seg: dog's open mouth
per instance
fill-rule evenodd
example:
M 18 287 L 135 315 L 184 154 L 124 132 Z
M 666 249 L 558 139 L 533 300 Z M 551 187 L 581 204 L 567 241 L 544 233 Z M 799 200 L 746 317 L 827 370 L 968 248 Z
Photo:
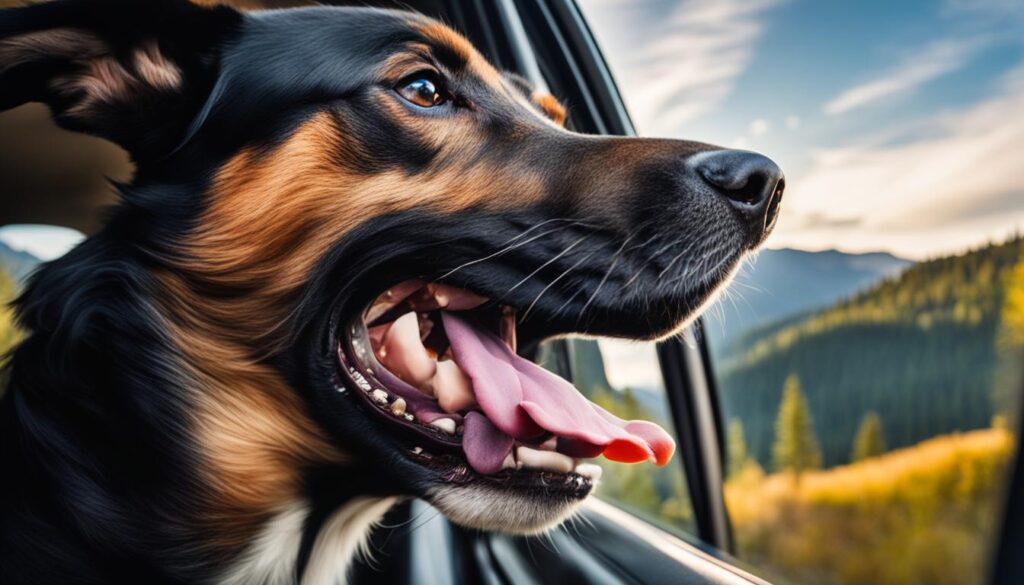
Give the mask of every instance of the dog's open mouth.
M 487 478 L 520 484 L 532 479 L 550 489 L 559 486 L 584 496 L 600 476 L 601 468 L 584 460 L 603 455 L 613 461 L 667 463 L 676 448 L 668 433 L 650 421 L 623 421 L 585 398 L 570 383 L 516 354 L 516 311 L 467 290 L 441 284 L 409 279 L 383 292 L 348 327 L 338 347 L 341 373 L 369 409 L 409 440 L 409 454 L 419 462 L 446 472 L 446 479 Z

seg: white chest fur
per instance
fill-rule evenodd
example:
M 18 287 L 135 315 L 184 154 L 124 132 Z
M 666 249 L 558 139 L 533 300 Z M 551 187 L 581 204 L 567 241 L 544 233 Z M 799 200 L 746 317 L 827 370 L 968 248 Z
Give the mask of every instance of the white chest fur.
M 335 510 L 325 521 L 317 535 L 306 567 L 301 585 L 343 585 L 346 581 L 346 573 L 356 553 L 364 553 L 370 530 L 397 501 L 396 497 L 357 497 Z M 304 522 L 309 513 L 308 503 L 295 502 L 277 513 L 267 524 L 262 532 L 220 581 L 221 585 L 289 585 L 294 583 L 296 561 L 302 538 Z

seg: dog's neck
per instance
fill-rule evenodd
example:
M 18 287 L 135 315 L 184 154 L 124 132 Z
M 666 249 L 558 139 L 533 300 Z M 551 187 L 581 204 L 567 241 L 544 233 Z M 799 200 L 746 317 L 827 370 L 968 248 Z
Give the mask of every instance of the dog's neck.
M 306 563 L 316 576 L 345 568 L 374 520 L 395 501 L 360 484 L 358 469 L 316 430 L 299 398 L 268 365 L 254 363 L 240 351 L 181 318 L 187 311 L 175 306 L 169 282 L 95 236 L 68 255 L 42 268 L 18 304 L 27 335 L 12 357 L 9 386 L 0 406 L 0 463 L 10 474 L 0 490 L 0 565 L 30 583 L 67 582 L 72 574 L 85 581 L 206 582 L 213 575 L 244 575 L 233 582 L 262 582 L 247 575 L 278 576 Z M 303 474 L 312 469 L 334 470 L 323 490 L 332 496 L 326 506 L 319 498 L 307 506 L 323 521 L 303 560 L 303 537 L 311 528 L 302 503 L 311 482 Z M 251 560 L 255 550 L 266 551 L 269 566 Z M 295 547 L 281 544 L 296 538 Z M 225 563 L 236 569 L 224 574 Z
M 257 583 L 268 585 L 286 585 L 297 581 L 303 585 L 332 585 L 345 581 L 345 576 L 356 554 L 368 554 L 366 547 L 370 530 L 397 501 L 396 497 L 361 497 L 353 498 L 329 514 L 325 520 L 317 522 L 312 535 L 306 536 L 312 513 L 307 502 L 295 502 L 278 512 L 219 582 L 222 585 L 243 585 Z

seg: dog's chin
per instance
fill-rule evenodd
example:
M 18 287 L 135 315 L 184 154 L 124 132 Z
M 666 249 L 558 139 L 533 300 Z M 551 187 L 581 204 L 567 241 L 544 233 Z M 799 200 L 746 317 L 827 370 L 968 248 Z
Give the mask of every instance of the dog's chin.
M 425 499 L 444 514 L 452 522 L 468 528 L 524 535 L 538 534 L 556 527 L 573 515 L 593 490 L 589 489 L 582 495 L 561 497 L 550 494 L 525 491 L 510 491 L 482 484 L 478 485 L 460 486 L 442 484 L 428 489 Z

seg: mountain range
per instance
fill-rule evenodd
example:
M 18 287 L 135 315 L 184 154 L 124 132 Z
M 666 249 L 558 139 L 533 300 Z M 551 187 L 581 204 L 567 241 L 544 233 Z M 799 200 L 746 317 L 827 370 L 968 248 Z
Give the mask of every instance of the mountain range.
M 0 268 L 3 268 L 17 283 L 23 283 L 25 279 L 31 272 L 41 261 L 41 260 L 31 253 L 11 247 L 0 240 Z
M 726 294 L 704 313 L 704 323 L 710 335 L 719 340 L 733 341 L 741 332 L 794 315 L 827 307 L 907 268 L 914 262 L 885 252 L 849 253 L 836 250 L 812 251 L 785 249 L 765 249 L 740 269 Z

